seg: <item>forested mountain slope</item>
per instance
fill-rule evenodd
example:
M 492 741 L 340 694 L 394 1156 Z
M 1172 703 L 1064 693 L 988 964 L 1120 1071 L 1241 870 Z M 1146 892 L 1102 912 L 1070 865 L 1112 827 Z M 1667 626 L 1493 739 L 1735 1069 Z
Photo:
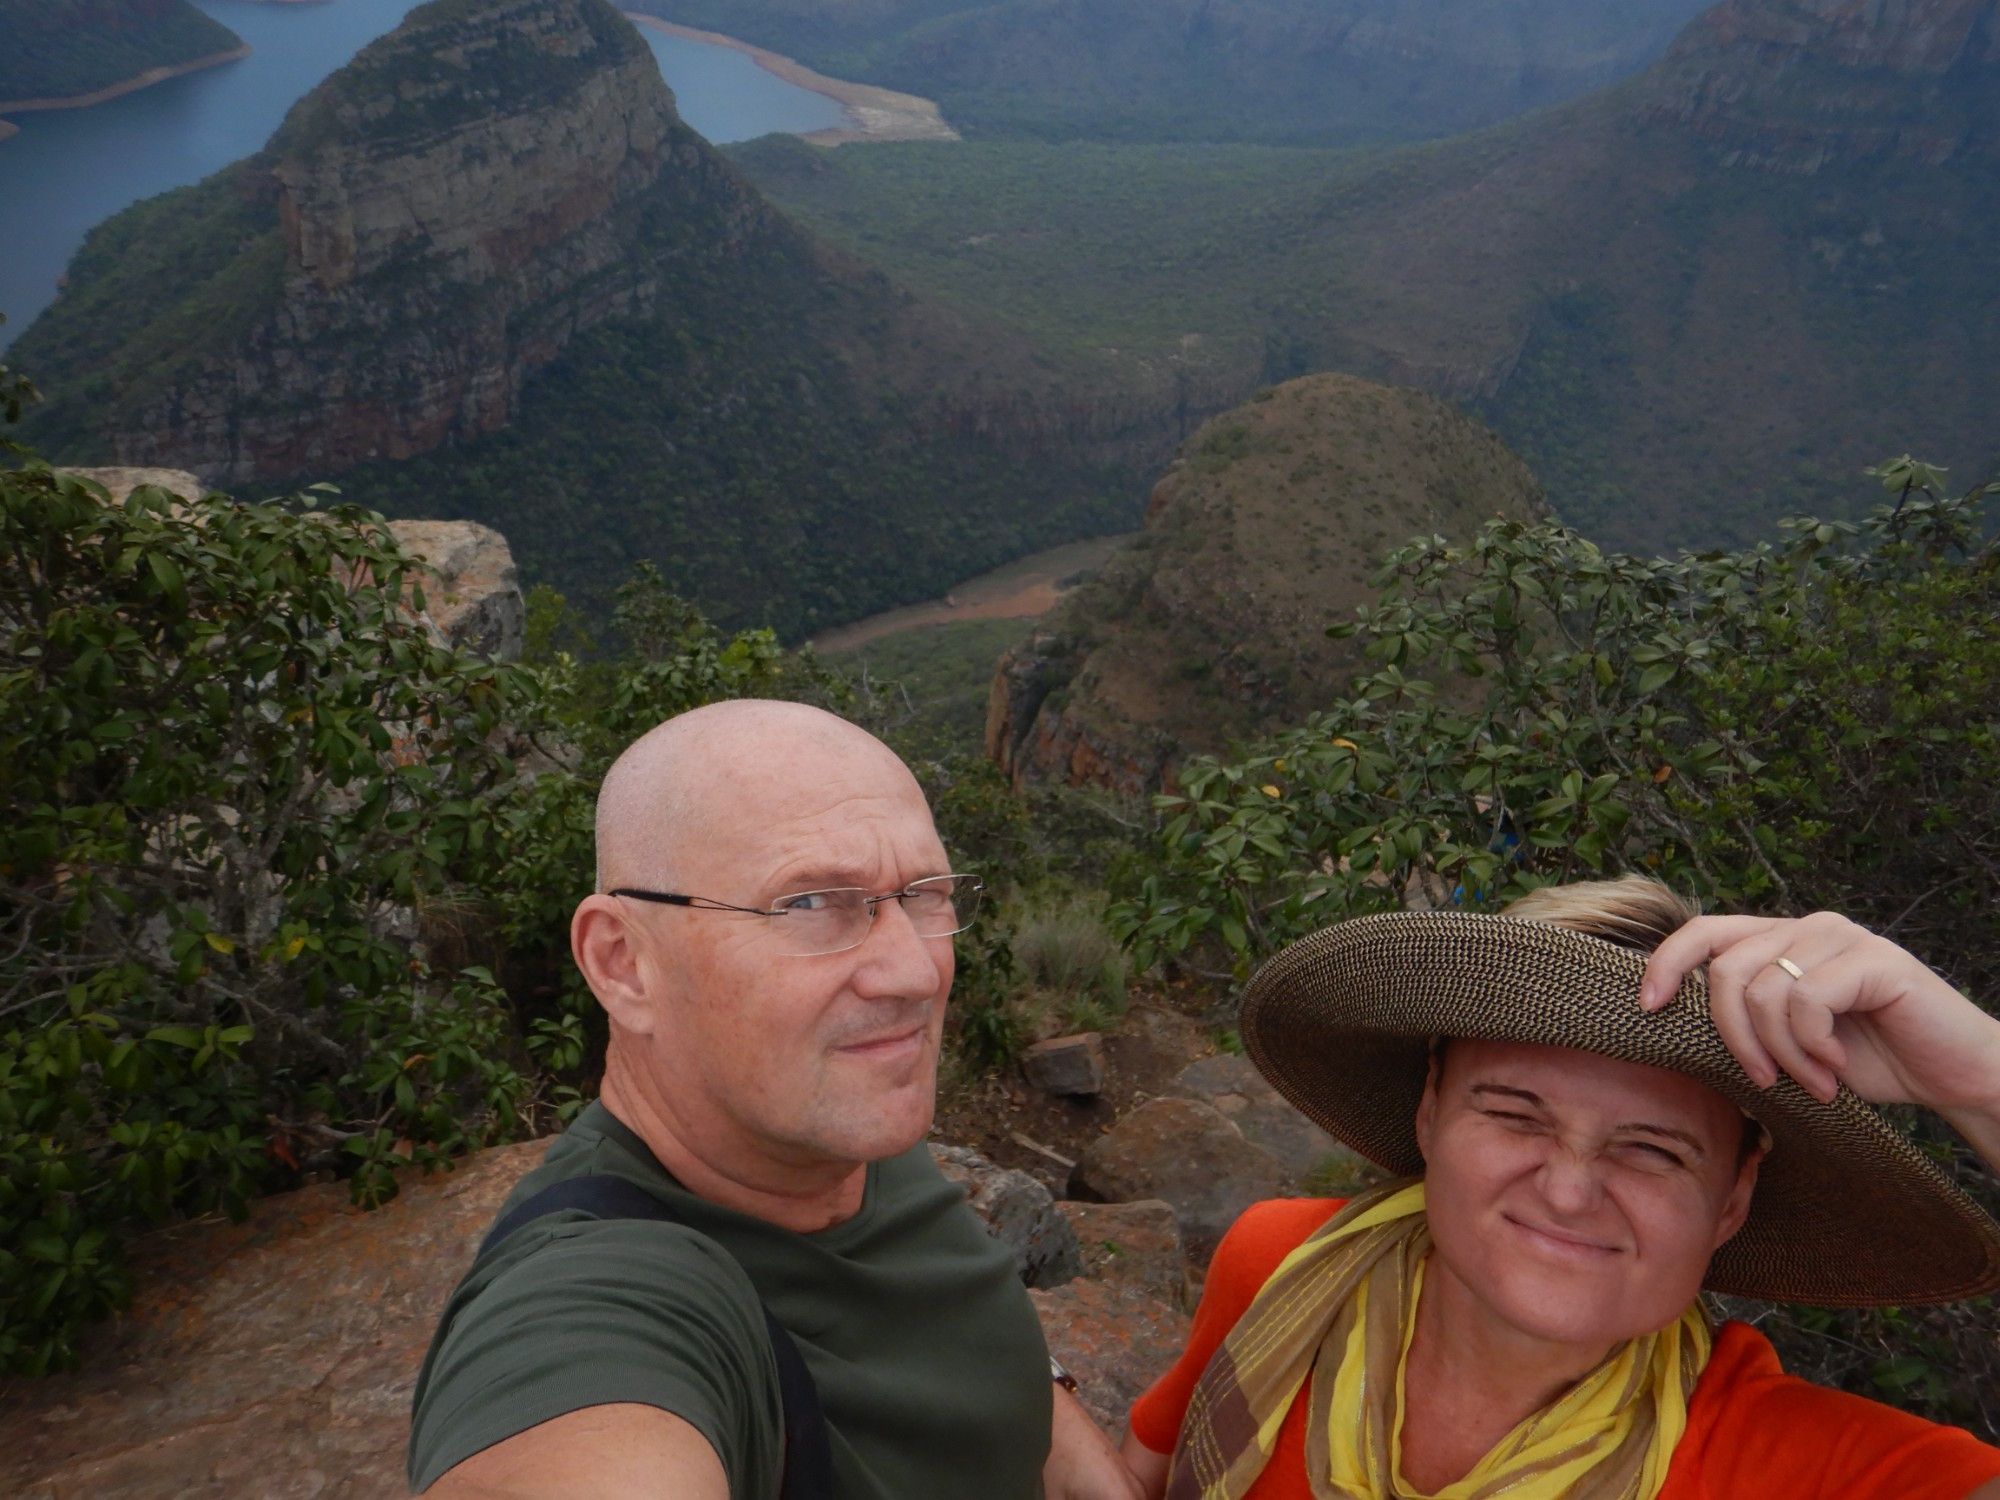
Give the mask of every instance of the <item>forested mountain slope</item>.
M 1065 400 L 1017 339 L 926 308 L 880 276 L 827 253 L 771 208 L 679 118 L 647 46 L 603 0 L 433 0 L 295 107 L 264 152 L 198 185 L 136 206 L 97 229 L 73 265 L 68 292 L 14 345 L 14 356 L 50 393 L 29 434 L 55 458 L 184 467 L 249 489 L 340 476 L 345 493 L 394 512 L 475 518 L 504 528 L 530 571 L 588 602 L 602 600 L 642 556 L 726 621 L 765 620 L 800 633 L 919 596 L 1040 545 L 1129 524 L 1138 500 L 1130 453 L 1162 454 L 1177 434 L 1159 400 Z
M 174 67 L 242 47 L 241 38 L 185 0 L 0 0 L 0 102 L 72 98 L 115 86 L 156 68 Z
M 1867 12 L 1830 0 L 1732 0 L 1694 23 L 1659 64 L 1602 94 L 1464 138 L 1381 152 L 971 142 L 944 152 L 915 145 L 809 159 L 772 141 L 741 149 L 738 159 L 778 202 L 908 282 L 1008 320 L 1055 347 L 1121 350 L 1136 363 L 1185 364 L 1243 384 L 1330 367 L 1433 390 L 1483 413 L 1533 467 L 1562 515 L 1618 546 L 1710 545 L 1760 534 L 1774 514 L 1829 504 L 1826 484 L 1890 453 L 1913 449 L 1971 482 L 2000 456 L 2000 122 L 1990 104 L 2000 93 L 2000 0 L 1930 0 Z
M 1476 128 L 1607 85 L 1656 57 L 1703 0 L 995 0 L 633 0 L 632 9 L 755 41 L 830 72 L 937 99 L 951 123 L 969 136 L 1146 141 L 1250 141 L 1333 144 L 1422 139 Z

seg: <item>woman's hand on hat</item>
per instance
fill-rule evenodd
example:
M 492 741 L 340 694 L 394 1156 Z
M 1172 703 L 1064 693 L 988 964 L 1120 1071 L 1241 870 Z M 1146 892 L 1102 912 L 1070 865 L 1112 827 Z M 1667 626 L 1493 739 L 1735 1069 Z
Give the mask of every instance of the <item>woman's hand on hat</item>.
M 1769 1088 L 1782 1069 L 1818 1098 L 1831 1101 L 1841 1082 L 1872 1103 L 1912 1102 L 1937 1110 L 1970 1136 L 1990 1161 L 2000 1144 L 2000 1021 L 1989 1016 L 1906 950 L 1837 914 L 1824 912 L 1796 920 L 1721 915 L 1696 918 L 1668 937 L 1650 959 L 1641 988 L 1641 1007 L 1655 1011 L 1670 1002 L 1687 973 L 1707 963 L 1710 1012 L 1722 1037 L 1754 1083 Z

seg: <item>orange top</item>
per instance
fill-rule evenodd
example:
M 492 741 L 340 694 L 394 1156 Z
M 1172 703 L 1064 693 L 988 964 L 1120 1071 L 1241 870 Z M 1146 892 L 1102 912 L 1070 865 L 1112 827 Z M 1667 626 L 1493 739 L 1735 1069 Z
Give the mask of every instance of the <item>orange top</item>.
M 1725 1323 L 1689 1403 L 1689 1422 L 1658 1500 L 1959 1500 L 2000 1473 L 2000 1452 L 1956 1428 L 1944 1427 L 1856 1396 L 1825 1389 L 1784 1374 L 1770 1342 L 1745 1323 Z M 1248 1208 L 1218 1247 L 1194 1321 L 1188 1347 L 1176 1364 L 1132 1407 L 1129 1424 L 1139 1441 L 1157 1453 L 1171 1452 L 1196 1382 L 1216 1349 L 1283 1258 L 1336 1210 L 1343 1200 L 1270 1200 Z M 1309 1381 L 1283 1422 L 1275 1452 L 1249 1494 L 1250 1500 L 1311 1500 L 1304 1453 Z

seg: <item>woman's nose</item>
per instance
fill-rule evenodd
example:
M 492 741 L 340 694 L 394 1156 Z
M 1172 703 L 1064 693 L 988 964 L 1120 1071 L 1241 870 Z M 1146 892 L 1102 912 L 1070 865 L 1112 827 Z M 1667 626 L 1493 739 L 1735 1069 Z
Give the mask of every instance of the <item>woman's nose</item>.
M 1578 1150 L 1566 1143 L 1556 1141 L 1550 1143 L 1550 1150 L 1539 1175 L 1543 1191 L 1552 1208 L 1567 1212 L 1583 1212 L 1595 1206 L 1602 1194 L 1598 1159 L 1594 1153 Z

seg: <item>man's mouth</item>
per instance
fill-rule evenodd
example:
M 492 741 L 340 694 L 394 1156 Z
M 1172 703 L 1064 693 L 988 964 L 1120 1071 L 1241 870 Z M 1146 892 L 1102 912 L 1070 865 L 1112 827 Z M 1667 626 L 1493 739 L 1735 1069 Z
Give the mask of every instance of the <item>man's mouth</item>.
M 868 1058 L 894 1057 L 904 1052 L 917 1050 L 925 1043 L 928 1027 L 920 1021 L 913 1025 L 859 1040 L 841 1044 L 836 1050 L 843 1053 Z

